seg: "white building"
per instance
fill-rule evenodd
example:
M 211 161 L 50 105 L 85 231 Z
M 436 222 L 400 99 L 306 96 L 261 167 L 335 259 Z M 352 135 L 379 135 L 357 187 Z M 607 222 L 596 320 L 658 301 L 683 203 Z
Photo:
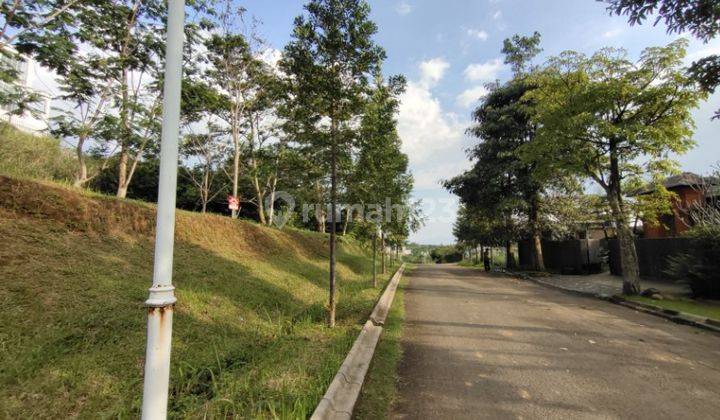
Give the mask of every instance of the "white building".
M 10 63 L 20 73 L 16 83 L 28 91 L 36 93 L 40 98 L 40 100 L 29 105 L 30 110 L 25 111 L 22 115 L 14 115 L 10 114 L 11 107 L 0 105 L 0 120 L 5 121 L 24 131 L 32 133 L 39 133 L 48 129 L 50 113 L 50 106 L 52 95 L 49 91 L 32 86 L 31 81 L 38 78 L 37 72 L 40 67 L 38 63 L 26 56 L 21 54 L 13 54 L 11 57 L 0 53 L 0 60 Z M 7 89 L 7 85 L 0 81 L 0 89 Z

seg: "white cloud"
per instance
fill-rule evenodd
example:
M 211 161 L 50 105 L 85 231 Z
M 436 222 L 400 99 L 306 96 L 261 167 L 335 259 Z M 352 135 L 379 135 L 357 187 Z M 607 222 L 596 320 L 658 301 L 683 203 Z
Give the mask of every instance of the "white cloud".
M 619 28 L 615 29 L 609 30 L 603 33 L 602 36 L 605 38 L 613 38 L 623 33 L 625 31 L 621 28 Z
M 457 96 L 456 101 L 461 107 L 467 108 L 476 103 L 480 98 L 484 96 L 488 93 L 488 89 L 483 86 L 477 86 L 467 89 Z
M 420 69 L 421 73 L 420 84 L 426 88 L 430 88 L 436 85 L 441 80 L 444 75 L 445 71 L 449 68 L 450 64 L 442 58 L 432 58 L 434 59 L 427 60 L 420 63 Z
M 273 48 L 269 48 L 262 50 L 258 56 L 259 59 L 267 64 L 276 72 L 280 72 L 278 64 L 282 57 L 282 53 L 280 50 Z
M 403 0 L 398 3 L 396 7 L 396 11 L 401 15 L 405 15 L 409 14 L 412 10 L 413 8 L 414 7 L 407 2 Z
M 450 179 L 458 175 L 469 168 L 471 166 L 469 160 L 465 159 L 454 162 L 448 162 L 421 168 L 423 170 L 417 171 L 413 174 L 414 180 L 414 186 L 419 189 L 431 189 L 440 187 L 442 181 Z
M 710 55 L 720 55 L 720 40 L 714 40 L 707 44 L 703 45 L 701 49 L 689 52 L 686 57 L 686 62 L 690 63 L 701 58 L 706 57 Z
M 471 37 L 479 39 L 479 40 L 484 41 L 488 39 L 488 33 L 484 30 L 470 29 L 466 29 L 466 34 Z
M 464 71 L 465 78 L 471 81 L 492 81 L 496 79 L 498 74 L 503 69 L 503 63 L 501 59 L 497 58 L 496 59 L 490 60 L 484 63 L 476 63 L 468 65 Z
M 415 190 L 416 198 L 421 198 L 425 205 L 423 209 L 428 217 L 426 225 L 412 235 L 412 239 L 426 243 L 444 241 L 448 243 L 452 242 L 452 223 L 455 217 L 457 205 L 450 199 L 454 198 L 438 182 L 444 179 L 448 179 L 462 172 L 469 164 L 463 152 L 466 139 L 464 135 L 468 120 L 459 118 L 456 114 L 444 110 L 438 98 L 433 95 L 432 88 L 444 75 L 449 66 L 444 60 L 436 58 L 419 64 L 420 76 L 415 80 L 409 82 L 406 91 L 401 95 L 398 116 L 398 132 L 402 142 L 402 149 L 409 157 L 410 167 L 415 179 Z
M 464 133 L 464 125 L 459 123 L 456 116 L 443 110 L 438 99 L 434 97 L 428 87 L 424 84 L 410 81 L 400 100 L 398 119 L 398 131 L 402 141 L 403 151 L 408 154 L 412 164 L 420 164 L 429 158 L 458 147 Z
M 493 20 L 497 20 L 501 19 L 503 15 L 502 16 L 502 11 L 498 10 L 492 16 Z

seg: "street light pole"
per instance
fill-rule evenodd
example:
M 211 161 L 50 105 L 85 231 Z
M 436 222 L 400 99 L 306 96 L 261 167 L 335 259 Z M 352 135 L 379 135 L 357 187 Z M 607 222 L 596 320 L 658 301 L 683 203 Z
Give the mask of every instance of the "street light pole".
M 142 413 L 142 418 L 146 420 L 161 420 L 166 418 L 169 382 L 173 308 L 176 301 L 172 279 L 177 177 L 183 41 L 184 35 L 184 0 L 168 0 L 168 7 L 165 74 L 163 92 L 163 102 L 160 168 L 156 228 L 153 280 L 146 303 L 148 313 L 147 332 L 147 342 L 145 362 Z

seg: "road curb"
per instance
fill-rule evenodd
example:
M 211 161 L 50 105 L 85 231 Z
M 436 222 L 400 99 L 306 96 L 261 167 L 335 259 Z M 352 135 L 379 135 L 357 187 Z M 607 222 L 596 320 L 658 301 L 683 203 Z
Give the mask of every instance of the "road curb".
M 405 267 L 404 262 L 394 274 L 374 308 L 371 314 L 320 402 L 311 416 L 311 420 L 330 419 L 350 419 L 356 402 L 359 395 L 383 328 L 387 315 L 392 304 L 397 287 Z
M 551 288 L 575 295 L 599 299 L 642 312 L 660 317 L 682 325 L 687 325 L 718 333 L 720 333 L 720 321 L 691 314 L 659 307 L 652 305 L 630 301 L 619 295 L 608 295 L 565 288 L 546 282 L 523 273 L 512 272 L 506 270 L 505 273 L 513 277 L 533 282 L 542 286 Z

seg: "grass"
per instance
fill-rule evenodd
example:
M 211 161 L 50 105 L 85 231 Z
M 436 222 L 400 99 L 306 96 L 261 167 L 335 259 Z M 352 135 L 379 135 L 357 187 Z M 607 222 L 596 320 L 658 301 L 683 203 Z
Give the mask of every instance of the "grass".
M 406 281 L 404 276 L 397 291 L 379 342 L 375 351 L 371 365 L 365 379 L 358 403 L 355 408 L 353 417 L 359 419 L 374 419 L 387 418 L 391 406 L 397 395 L 397 368 L 402 355 L 401 341 L 404 316 L 403 288 Z M 406 268 L 405 275 L 410 271 Z
M 45 135 L 33 135 L 22 131 L 5 122 L 0 121 L 0 173 L 18 178 L 51 179 L 60 181 L 69 182 L 73 179 L 76 169 L 76 163 L 70 151 L 62 147 L 59 140 Z
M 76 191 L 66 187 L 0 177 L 0 280 L 0 418 L 139 417 L 147 314 L 143 306 L 151 280 L 154 234 L 154 206 Z M 174 279 L 178 300 L 174 320 L 169 413 L 171 417 L 303 418 L 312 413 L 372 309 L 381 289 L 371 285 L 371 260 L 363 246 L 343 237 L 338 251 L 338 327 L 331 329 L 325 326 L 327 291 L 327 236 L 298 230 L 277 230 L 219 216 L 179 211 L 177 216 Z
M 505 263 L 506 257 L 504 248 L 493 248 L 491 263 L 492 267 L 505 267 Z M 458 263 L 458 265 L 468 267 L 478 267 L 483 268 L 482 254 L 476 263 L 475 258 L 474 252 L 472 256 L 473 257 L 464 259 Z
M 687 298 L 672 300 L 659 300 L 638 296 L 624 296 L 625 299 L 645 304 L 686 313 L 716 320 L 720 320 L 720 305 L 700 302 Z

